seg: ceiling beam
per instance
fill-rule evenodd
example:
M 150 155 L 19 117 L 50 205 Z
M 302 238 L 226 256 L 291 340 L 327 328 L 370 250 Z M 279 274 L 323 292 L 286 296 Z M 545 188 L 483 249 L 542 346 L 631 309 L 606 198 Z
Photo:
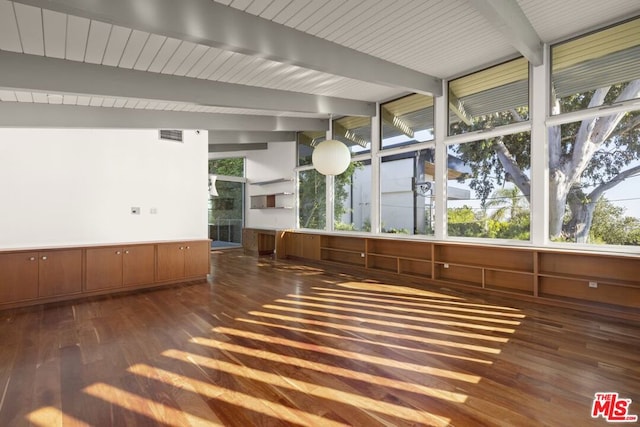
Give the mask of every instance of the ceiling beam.
M 243 144 L 252 143 L 283 142 L 296 140 L 296 132 L 290 131 L 292 132 L 281 131 L 277 132 L 257 131 L 210 131 L 208 134 L 209 140 L 209 144 L 220 144 L 239 143 Z
M 118 25 L 249 55 L 363 81 L 399 88 L 407 91 L 430 94 L 436 96 L 441 95 L 441 82 L 439 78 L 410 69 L 311 35 L 210 0 L 91 0 L 16 0 L 16 2 Z
M 238 144 L 231 143 L 227 144 L 210 144 L 208 150 L 209 153 L 225 152 L 246 151 L 260 150 L 264 150 L 268 149 L 268 143 L 254 143 Z
M 0 51 L 0 88 L 42 92 L 47 92 L 120 98 L 131 98 L 186 103 L 206 106 L 324 114 L 338 114 L 371 116 L 375 115 L 375 103 L 250 86 L 118 68 L 45 57 Z
M 517 1 L 511 0 L 470 0 L 470 2 L 484 17 L 489 22 L 534 66 L 542 65 L 543 59 L 543 44 L 541 40 L 530 22 L 520 7 Z
M 68 128 L 166 129 L 236 130 L 269 131 L 328 130 L 328 120 L 324 119 L 304 118 L 273 116 L 243 115 L 145 110 L 118 108 L 91 107 L 12 102 L 0 102 L 0 127 Z

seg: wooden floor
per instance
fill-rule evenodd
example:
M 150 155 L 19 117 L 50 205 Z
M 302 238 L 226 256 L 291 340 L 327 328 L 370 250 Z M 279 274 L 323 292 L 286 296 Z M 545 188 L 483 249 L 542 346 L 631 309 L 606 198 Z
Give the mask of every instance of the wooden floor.
M 212 253 L 213 279 L 209 282 L 58 305 L 0 312 L 0 426 L 108 426 L 193 425 L 265 426 L 286 425 L 323 426 L 488 425 L 607 426 L 603 418 L 591 419 L 592 404 L 595 392 L 618 392 L 621 398 L 631 398 L 630 414 L 640 414 L 640 324 L 495 297 L 484 299 L 458 291 L 421 287 L 397 281 L 376 281 L 270 259 L 246 257 L 238 251 Z

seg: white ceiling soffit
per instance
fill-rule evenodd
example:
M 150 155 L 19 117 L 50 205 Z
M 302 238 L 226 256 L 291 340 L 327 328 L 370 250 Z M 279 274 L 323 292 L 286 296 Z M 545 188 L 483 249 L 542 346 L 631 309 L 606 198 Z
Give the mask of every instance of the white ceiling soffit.
M 89 107 L 83 106 L 12 102 L 0 102 L 0 127 L 61 128 L 114 128 L 131 129 L 168 128 L 187 129 L 232 130 L 243 129 L 251 131 L 294 131 L 305 129 L 324 131 L 328 129 L 328 120 L 312 118 L 240 115 L 174 111 L 163 111 L 138 109 Z
M 533 27 L 517 3 L 512 0 L 469 0 L 473 5 L 498 31 L 502 33 L 505 37 L 532 65 L 537 66 L 542 65 L 543 59 L 543 44 Z
M 103 22 L 112 22 L 122 26 L 157 35 L 174 38 L 192 43 L 257 57 L 331 74 L 392 87 L 406 91 L 440 95 L 442 90 L 441 80 L 433 76 L 306 33 L 209 0 L 97 0 L 89 2 L 85 0 L 18 0 L 14 2 Z M 323 2 L 315 2 L 321 7 Z
M 88 94 L 105 97 L 128 97 L 148 100 L 193 103 L 198 105 L 240 108 L 249 105 L 256 109 L 348 115 L 371 116 L 375 115 L 375 103 L 339 98 L 322 96 L 221 82 L 207 81 L 185 77 L 118 68 L 45 57 L 0 51 L 0 68 L 4 71 L 0 75 L 0 88 L 83 95 Z

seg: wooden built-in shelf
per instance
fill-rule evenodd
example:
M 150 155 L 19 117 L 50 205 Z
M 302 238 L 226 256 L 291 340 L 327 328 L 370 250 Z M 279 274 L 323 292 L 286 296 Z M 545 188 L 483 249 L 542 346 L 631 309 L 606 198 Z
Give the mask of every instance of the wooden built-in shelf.
M 389 238 L 315 233 L 311 234 L 288 231 L 283 234 L 286 250 L 279 257 L 292 257 L 357 268 L 370 273 L 389 273 L 413 279 L 528 297 L 542 302 L 563 304 L 569 301 L 571 306 L 591 308 L 598 307 L 609 312 L 620 311 L 626 313 L 632 308 L 640 309 L 640 256 L 551 249 L 495 246 L 469 243 L 422 241 Z

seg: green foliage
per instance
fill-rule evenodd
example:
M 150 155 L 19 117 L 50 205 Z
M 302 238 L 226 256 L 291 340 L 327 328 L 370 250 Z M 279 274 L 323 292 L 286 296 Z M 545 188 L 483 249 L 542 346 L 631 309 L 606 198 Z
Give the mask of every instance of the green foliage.
M 624 215 L 624 208 L 616 206 L 605 198 L 601 198 L 597 203 L 594 211 L 593 222 L 589 236 L 591 243 L 611 244 L 622 245 L 640 245 L 640 219 Z
M 457 208 L 448 208 L 448 232 L 449 236 L 464 237 L 486 237 L 485 231 L 482 223 L 474 212 L 472 207 L 465 205 L 463 207 Z
M 326 178 L 314 169 L 299 172 L 299 215 L 301 228 L 324 229 L 326 222 L 326 214 L 325 210 L 326 202 Z
M 240 177 L 244 177 L 244 158 L 225 158 L 223 159 L 213 159 L 209 160 L 208 168 L 209 174 L 229 176 Z

